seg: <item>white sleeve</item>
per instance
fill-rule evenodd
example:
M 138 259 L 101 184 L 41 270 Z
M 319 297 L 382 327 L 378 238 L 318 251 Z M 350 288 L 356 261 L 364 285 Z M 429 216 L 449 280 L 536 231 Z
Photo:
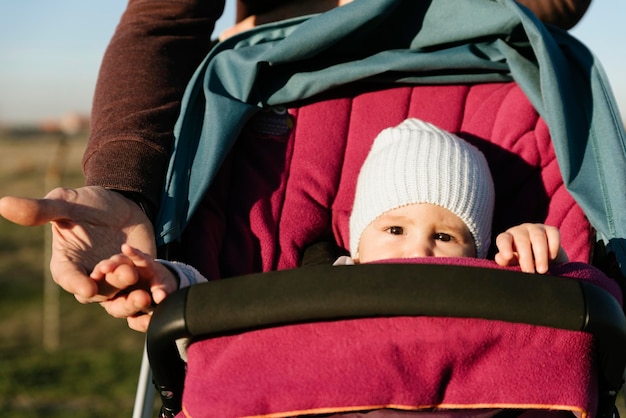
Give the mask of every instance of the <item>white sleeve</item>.
M 350 265 L 355 265 L 355 263 L 353 259 L 351 257 L 347 256 L 340 256 L 333 264 L 333 266 Z
M 189 265 L 180 262 L 157 259 L 156 261 L 164 265 L 178 276 L 179 280 L 179 289 L 184 288 L 190 286 L 194 284 L 206 282 L 208 281 L 200 272 L 193 267 Z

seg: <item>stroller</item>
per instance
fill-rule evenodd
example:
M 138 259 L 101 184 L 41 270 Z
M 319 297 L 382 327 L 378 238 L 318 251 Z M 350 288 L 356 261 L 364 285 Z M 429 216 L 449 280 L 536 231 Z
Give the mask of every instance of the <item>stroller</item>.
M 625 255 L 624 169 L 608 175 L 602 167 L 625 167 L 624 134 L 603 74 L 586 49 L 564 32 L 546 28 L 512 1 L 438 0 L 419 2 L 404 0 L 360 0 L 321 15 L 266 25 L 218 44 L 195 74 L 186 92 L 157 230 L 160 242 L 174 249 L 174 257 L 193 265 L 214 281 L 175 292 L 155 310 L 147 336 L 147 349 L 164 416 L 216 417 L 373 416 L 613 416 L 626 362 L 626 320 L 623 313 L 621 284 L 601 271 L 620 277 Z M 377 132 L 408 117 L 418 117 L 453 132 L 480 148 L 488 159 L 496 186 L 495 232 L 524 221 L 549 223 L 561 229 L 564 247 L 573 262 L 553 267 L 547 276 L 528 275 L 481 259 L 420 259 L 345 267 L 323 265 L 299 267 L 306 248 L 329 239 L 345 249 L 356 176 Z M 180 360 L 175 340 L 190 339 L 186 362 Z

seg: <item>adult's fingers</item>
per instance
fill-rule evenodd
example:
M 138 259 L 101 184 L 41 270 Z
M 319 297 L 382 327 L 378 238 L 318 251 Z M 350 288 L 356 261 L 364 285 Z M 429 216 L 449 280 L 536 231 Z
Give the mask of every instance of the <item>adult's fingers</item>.
M 52 276 L 55 282 L 67 292 L 75 295 L 76 299 L 82 303 L 99 302 L 106 300 L 107 296 L 98 295 L 98 287 L 94 280 L 90 278 L 86 271 L 81 265 L 66 259 L 54 262 L 54 255 L 50 265 Z
M 43 225 L 53 220 L 64 217 L 64 203 L 55 200 L 47 199 L 33 199 L 10 196 L 5 196 L 0 199 L 0 215 L 10 221 L 23 226 L 36 226 Z

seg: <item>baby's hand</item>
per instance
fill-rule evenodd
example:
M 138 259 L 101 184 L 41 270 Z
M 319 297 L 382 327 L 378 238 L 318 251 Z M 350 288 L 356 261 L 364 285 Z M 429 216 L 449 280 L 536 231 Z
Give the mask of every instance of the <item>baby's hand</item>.
M 111 315 L 118 318 L 127 318 L 130 327 L 136 330 L 146 331 L 150 316 L 139 314 L 151 312 L 153 304 L 158 304 L 169 294 L 175 291 L 178 287 L 178 282 L 175 276 L 168 268 L 142 252 L 124 243 L 121 253 L 99 262 L 95 267 L 90 276 L 97 284 L 100 294 L 109 295 L 109 299 L 101 304 L 107 311 Z
M 498 251 L 494 259 L 498 265 L 504 266 L 519 265 L 522 271 L 528 273 L 538 273 L 542 274 L 546 273 L 551 262 L 559 263 L 568 261 L 567 256 L 561 246 L 559 228 L 542 224 L 533 224 L 527 223 L 513 227 L 498 235 L 496 239 L 496 244 Z

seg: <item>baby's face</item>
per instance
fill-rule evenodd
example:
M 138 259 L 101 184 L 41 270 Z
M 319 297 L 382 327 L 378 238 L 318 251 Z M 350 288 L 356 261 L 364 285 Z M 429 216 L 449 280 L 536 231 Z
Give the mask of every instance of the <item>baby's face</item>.
M 424 203 L 420 203 L 400 207 L 385 213 L 374 220 L 363 232 L 359 246 L 359 256 L 356 262 L 362 263 L 386 259 L 424 257 L 476 257 L 474 241 L 468 228 L 460 218 L 445 208 L 435 205 Z

